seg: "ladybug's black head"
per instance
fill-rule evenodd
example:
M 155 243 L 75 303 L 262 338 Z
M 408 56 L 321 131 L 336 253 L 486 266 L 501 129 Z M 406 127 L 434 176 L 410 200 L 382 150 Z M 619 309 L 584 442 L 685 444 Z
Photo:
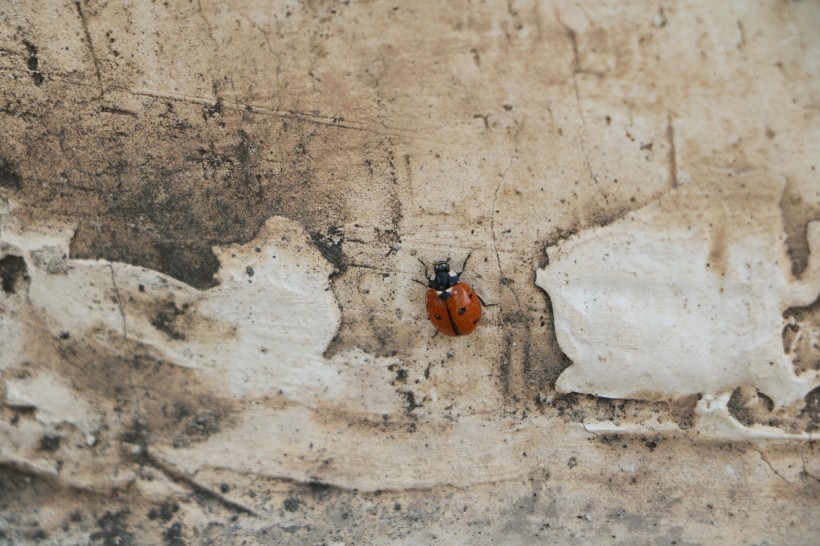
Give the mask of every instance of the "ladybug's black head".
M 433 268 L 435 273 L 430 277 L 428 285 L 429 287 L 441 292 L 446 290 L 459 282 L 459 277 L 457 273 L 450 268 L 448 261 L 444 261 L 440 262 L 435 262 Z
M 449 273 L 450 269 L 449 263 L 445 261 L 446 262 L 438 262 L 434 263 L 434 272 L 435 274 L 444 273 Z

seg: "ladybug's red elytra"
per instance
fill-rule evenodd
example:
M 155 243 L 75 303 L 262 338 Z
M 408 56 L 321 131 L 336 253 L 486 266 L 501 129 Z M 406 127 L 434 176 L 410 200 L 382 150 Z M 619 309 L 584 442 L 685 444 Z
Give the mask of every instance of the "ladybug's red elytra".
M 471 286 L 460 279 L 471 253 L 466 258 L 461 272 L 452 271 L 448 260 L 433 263 L 433 274 L 429 276 L 428 289 L 426 293 L 426 305 L 428 317 L 437 330 L 448 336 L 455 336 L 466 335 L 475 330 L 482 315 L 482 305 L 487 306 Z M 422 262 L 425 268 L 425 276 L 428 272 L 427 265 Z M 415 281 L 424 284 L 420 281 Z

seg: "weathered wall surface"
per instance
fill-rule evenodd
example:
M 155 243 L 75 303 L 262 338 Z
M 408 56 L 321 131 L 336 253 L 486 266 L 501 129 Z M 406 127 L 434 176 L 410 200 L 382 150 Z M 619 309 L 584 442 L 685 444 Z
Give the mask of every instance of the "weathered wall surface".
M 566 2 L 196 2 L 4 2 L 0 16 L 0 544 L 180 544 L 813 543 L 818 535 L 820 370 L 820 183 L 817 167 L 820 144 L 820 6 L 815 2 L 622 2 L 609 5 Z M 460 261 L 473 251 L 465 278 L 491 303 L 477 332 L 464 338 L 435 337 L 424 312 L 419 259 Z

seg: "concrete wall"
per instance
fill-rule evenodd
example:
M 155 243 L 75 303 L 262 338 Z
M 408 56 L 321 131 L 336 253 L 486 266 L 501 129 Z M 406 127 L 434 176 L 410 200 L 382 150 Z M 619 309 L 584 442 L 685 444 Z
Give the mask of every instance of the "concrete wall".
M 820 174 L 820 5 L 815 2 L 291 2 L 194 0 L 189 2 L 3 2 L 0 12 L 0 544 L 816 544 L 820 462 L 815 440 L 820 419 Z M 423 262 L 449 258 L 456 267 L 471 253 L 464 277 L 491 305 L 473 335 L 435 338 L 424 307 Z

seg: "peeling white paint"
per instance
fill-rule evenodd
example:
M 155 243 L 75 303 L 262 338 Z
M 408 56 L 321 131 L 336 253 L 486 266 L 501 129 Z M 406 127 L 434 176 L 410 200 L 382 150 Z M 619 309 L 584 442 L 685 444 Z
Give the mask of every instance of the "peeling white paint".
M 715 424 L 714 417 L 722 414 L 733 388 L 750 385 L 769 396 L 777 407 L 797 402 L 820 383 L 816 371 L 797 376 L 782 345 L 783 311 L 792 306 L 809 305 L 820 293 L 820 223 L 809 224 L 808 237 L 812 257 L 800 281 L 792 277 L 778 205 L 783 188 L 783 182 L 756 173 L 722 179 L 719 184 L 689 185 L 671 191 L 661 199 L 608 226 L 589 229 L 548 249 L 550 264 L 537 273 L 537 284 L 550 294 L 559 344 L 573 363 L 556 381 L 559 392 L 582 392 L 610 398 L 667 399 L 695 393 L 705 394 L 700 413 L 703 423 L 716 437 L 760 436 L 768 433 Z
M 164 275 L 141 267 L 103 261 L 66 259 L 59 268 L 53 267 L 53 260 L 34 259 L 47 248 L 50 255 L 68 256 L 68 247 L 73 231 L 69 226 L 24 228 L 7 216 L 3 221 L 0 237 L 9 250 L 26 258 L 31 280 L 28 297 L 32 310 L 45 319 L 53 337 L 66 332 L 75 337 L 113 335 L 145 346 L 166 361 L 196 370 L 224 387 L 224 394 L 233 397 L 279 395 L 305 403 L 309 400 L 334 401 L 378 412 L 400 410 L 399 401 L 388 387 L 379 392 L 368 388 L 358 400 L 349 394 L 362 388 L 361 376 L 376 373 L 381 384 L 389 358 L 376 368 L 368 355 L 347 353 L 328 360 L 322 354 L 339 325 L 339 310 L 327 280 L 333 268 L 323 259 L 299 225 L 280 217 L 270 218 L 256 238 L 247 244 L 213 248 L 222 265 L 218 273 L 219 286 L 202 292 Z M 20 351 L 26 341 L 21 325 L 22 306 L 0 323 L 11 344 Z M 152 323 L 161 306 L 171 306 L 172 314 L 184 309 L 185 320 L 168 333 Z M 8 368 L 21 352 L 5 352 Z

